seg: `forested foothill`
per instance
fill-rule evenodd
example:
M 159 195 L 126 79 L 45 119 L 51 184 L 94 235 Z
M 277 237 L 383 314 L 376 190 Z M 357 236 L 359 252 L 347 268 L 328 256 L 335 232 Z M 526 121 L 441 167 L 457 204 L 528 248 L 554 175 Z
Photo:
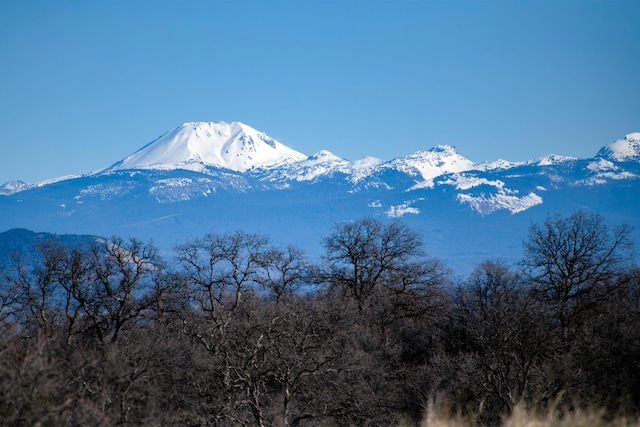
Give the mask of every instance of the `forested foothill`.
M 0 275 L 0 424 L 15 426 L 149 425 L 154 426 L 357 426 L 430 425 L 427 418 L 435 411 L 468 420 L 470 425 L 496 425 L 515 411 L 571 413 L 597 409 L 604 419 L 640 415 L 640 271 L 634 263 L 629 227 L 608 225 L 598 214 L 579 212 L 569 216 L 549 216 L 544 222 L 532 225 L 523 240 L 523 258 L 517 266 L 494 260 L 480 260 L 468 278 L 459 279 L 440 262 L 428 256 L 421 236 L 402 223 L 367 218 L 335 225 L 324 239 L 325 256 L 314 262 L 296 247 L 275 247 L 266 236 L 243 233 L 213 233 L 179 244 L 170 259 L 162 259 L 153 244 L 114 237 L 107 241 L 71 245 L 52 240 L 39 243 L 35 266 L 15 254 Z

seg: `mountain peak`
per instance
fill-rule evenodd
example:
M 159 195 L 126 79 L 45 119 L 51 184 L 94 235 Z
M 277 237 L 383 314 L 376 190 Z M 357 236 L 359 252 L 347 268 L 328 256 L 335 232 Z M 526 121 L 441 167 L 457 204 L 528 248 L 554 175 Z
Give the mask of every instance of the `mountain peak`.
M 153 141 L 131 155 L 104 171 L 131 169 L 179 169 L 202 170 L 208 166 L 225 168 L 241 172 L 256 167 L 270 166 L 305 159 L 305 155 L 285 146 L 267 135 L 241 122 L 186 122 Z
M 31 185 L 24 182 L 20 180 L 13 180 L 15 181 L 10 181 L 0 185 L 0 195 L 10 195 L 24 190 L 32 187 Z
M 307 159 L 310 160 L 317 161 L 332 162 L 345 162 L 345 160 L 337 156 L 333 153 L 327 150 L 320 150 L 320 151 L 314 154 Z
M 533 159 L 529 161 L 525 162 L 525 164 L 534 164 L 538 166 L 548 166 L 555 165 L 572 161 L 578 160 L 578 158 L 569 156 L 565 156 L 556 154 L 550 154 L 545 156 Z
M 454 146 L 446 145 L 442 145 L 440 144 L 435 146 L 428 150 L 430 152 L 436 153 L 455 154 L 459 154 L 457 150 Z
M 617 161 L 640 160 L 640 132 L 634 132 L 626 135 L 624 139 L 618 140 L 600 149 L 596 155 L 598 157 L 606 158 Z
M 419 151 L 405 157 L 395 159 L 388 163 L 390 166 L 409 173 L 417 173 L 422 176 L 426 182 L 440 175 L 453 172 L 460 172 L 472 169 L 476 165 L 472 161 L 460 155 L 453 146 L 445 145 L 437 145 L 427 151 Z

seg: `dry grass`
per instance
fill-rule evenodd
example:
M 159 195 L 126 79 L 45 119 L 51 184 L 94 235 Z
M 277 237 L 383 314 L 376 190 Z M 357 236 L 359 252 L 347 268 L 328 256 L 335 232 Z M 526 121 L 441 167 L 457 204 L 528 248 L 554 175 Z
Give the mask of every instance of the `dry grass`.
M 524 406 L 520 405 L 515 407 L 510 415 L 505 417 L 500 427 L 640 427 L 640 420 L 621 417 L 610 419 L 606 417 L 604 411 L 593 410 L 589 411 L 577 410 L 561 415 L 553 409 L 544 414 L 538 414 L 527 410 Z M 472 420 L 466 419 L 459 415 L 452 415 L 443 413 L 437 409 L 437 405 L 430 404 L 419 427 L 479 427 L 477 423 Z
M 607 418 L 604 411 L 596 410 L 576 410 L 560 415 L 552 410 L 545 414 L 536 414 L 526 410 L 523 406 L 520 405 L 515 407 L 510 416 L 506 418 L 502 425 L 504 427 L 640 427 L 640 421 L 636 419 L 632 420 L 623 417 L 619 417 L 612 419 Z

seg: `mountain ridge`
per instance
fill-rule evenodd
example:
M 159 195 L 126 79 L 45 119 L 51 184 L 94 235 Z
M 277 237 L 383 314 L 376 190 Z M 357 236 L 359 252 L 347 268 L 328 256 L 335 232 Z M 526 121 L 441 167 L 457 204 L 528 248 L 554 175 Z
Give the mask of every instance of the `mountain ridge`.
M 327 150 L 321 150 L 309 156 L 292 149 L 265 134 L 241 122 L 186 122 L 145 145 L 130 155 L 106 167 L 84 175 L 97 175 L 116 171 L 153 169 L 158 170 L 183 169 L 206 173 L 210 168 L 222 168 L 237 172 L 245 172 L 256 169 L 269 170 L 290 166 L 293 172 L 277 174 L 290 180 L 298 173 L 297 180 L 311 180 L 325 173 L 341 172 L 351 174 L 358 170 L 360 175 L 377 167 L 402 169 L 423 178 L 422 186 L 429 186 L 432 179 L 447 173 L 474 170 L 509 169 L 524 164 L 536 164 L 544 166 L 581 159 L 575 157 L 552 154 L 522 162 L 512 162 L 500 159 L 493 161 L 477 163 L 460 155 L 454 146 L 438 144 L 427 150 L 422 150 L 386 161 L 370 157 L 350 161 L 339 157 Z M 640 132 L 627 134 L 625 138 L 604 146 L 593 156 L 619 161 L 640 159 Z M 0 195 L 6 195 L 68 179 L 76 178 L 80 175 L 71 175 L 31 183 L 15 180 L 0 185 Z M 270 147 L 271 151 L 264 154 L 264 146 Z
M 617 141 L 602 148 L 595 157 L 583 159 L 554 154 L 524 162 L 497 161 L 477 163 L 465 158 L 452 146 L 439 146 L 387 161 L 368 157 L 351 162 L 323 149 L 312 156 L 300 155 L 288 157 L 286 149 L 244 129 L 247 138 L 240 140 L 229 130 L 212 152 L 213 160 L 218 161 L 219 149 L 228 140 L 241 158 L 242 167 L 237 170 L 206 161 L 209 153 L 179 150 L 181 157 L 167 157 L 165 167 L 127 167 L 135 163 L 116 162 L 117 167 L 83 175 L 49 180 L 33 184 L 14 182 L 0 187 L 0 229 L 23 228 L 54 232 L 154 239 L 167 251 L 180 240 L 201 235 L 212 230 L 229 231 L 241 230 L 270 235 L 279 243 L 297 245 L 315 255 L 321 252 L 322 238 L 335 223 L 368 216 L 392 220 L 400 219 L 423 234 L 434 254 L 453 265 L 466 269 L 472 263 L 488 257 L 515 258 L 520 250 L 519 242 L 531 222 L 544 219 L 545 215 L 585 209 L 603 214 L 612 222 L 629 222 L 640 231 L 640 157 L 634 157 L 635 135 L 630 133 L 622 149 Z M 262 157 L 259 151 L 243 150 L 257 145 L 265 150 L 277 150 L 276 163 L 269 163 L 274 157 Z M 610 153 L 625 153 L 621 161 Z

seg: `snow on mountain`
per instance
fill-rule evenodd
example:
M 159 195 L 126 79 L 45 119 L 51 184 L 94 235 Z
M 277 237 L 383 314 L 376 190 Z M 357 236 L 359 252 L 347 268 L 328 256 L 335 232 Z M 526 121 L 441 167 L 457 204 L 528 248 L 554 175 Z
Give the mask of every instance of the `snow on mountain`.
M 595 157 L 599 157 L 617 161 L 640 160 L 640 132 L 627 134 L 624 139 L 616 141 L 600 149 Z
M 377 158 L 368 156 L 358 160 L 352 162 L 352 168 L 355 170 L 364 170 L 371 169 L 377 166 L 382 163 L 382 160 Z
M 350 162 L 337 156 L 327 150 L 323 150 L 315 154 L 290 166 L 287 172 L 290 179 L 294 179 L 300 181 L 308 181 L 324 174 L 330 174 L 336 172 L 341 172 L 348 173 Z
M 481 214 L 486 215 L 490 214 L 500 209 L 507 209 L 513 214 L 521 212 L 539 204 L 543 203 L 543 199 L 535 193 L 531 192 L 525 196 L 521 197 L 517 197 L 517 192 L 510 190 L 500 189 L 497 194 L 474 196 L 467 194 L 458 194 L 457 198 L 460 203 L 465 203 Z
M 10 181 L 3 184 L 0 188 L 0 195 L 10 195 L 33 187 L 33 185 L 24 182 L 19 180 Z
M 266 176 L 269 181 L 278 181 L 289 180 L 302 182 L 303 181 L 311 181 L 321 176 L 330 177 L 337 173 L 345 174 L 350 182 L 356 182 L 365 177 L 369 176 L 382 161 L 376 158 L 368 157 L 352 162 L 337 156 L 329 151 L 325 150 L 321 151 L 303 160 L 289 163 L 280 167 L 261 171 L 260 175 Z
M 397 158 L 385 164 L 386 167 L 398 170 L 413 176 L 418 176 L 424 180 L 415 187 L 431 187 L 433 184 L 433 179 L 443 174 L 455 172 L 461 172 L 471 170 L 476 166 L 475 163 L 460 155 L 454 147 L 446 145 L 438 145 L 427 151 L 420 151 L 405 157 Z
M 272 166 L 303 160 L 308 157 L 284 145 L 266 135 L 240 122 L 225 123 L 201 122 L 188 122 L 170 131 L 123 160 L 101 172 L 131 169 L 157 169 L 164 170 L 183 169 L 203 172 L 208 167 L 220 167 L 240 172 L 253 168 Z
M 351 175 L 350 177 L 351 181 L 355 183 L 369 176 L 383 163 L 382 160 L 374 157 L 365 157 L 355 161 L 350 164 L 351 170 Z
M 477 163 L 473 169 L 478 170 L 485 171 L 500 170 L 504 170 L 512 168 L 524 164 L 524 162 L 512 162 L 501 159 L 497 159 L 499 160 L 488 162 Z
M 602 158 L 598 158 L 587 165 L 587 169 L 593 172 L 598 172 L 614 170 L 620 169 L 612 162 Z
M 16 193 L 34 188 L 42 187 L 59 182 L 77 178 L 80 176 L 78 175 L 67 175 L 63 176 L 44 180 L 33 183 L 26 183 L 20 180 L 16 180 L 7 182 L 0 186 L 0 195 L 11 195 Z
M 531 165 L 544 166 L 549 166 L 562 163 L 578 160 L 579 159 L 575 157 L 553 154 L 548 155 L 528 161 L 525 163 Z
M 593 175 L 586 178 L 578 182 L 579 184 L 588 185 L 593 185 L 604 184 L 611 180 L 634 179 L 638 177 L 637 175 L 631 172 L 623 170 L 611 161 L 603 158 L 596 158 L 587 164 L 586 169 L 592 173 Z
M 473 171 L 465 173 L 454 173 L 449 175 L 445 178 L 437 181 L 438 186 L 447 185 L 454 187 L 458 192 L 456 199 L 459 203 L 469 205 L 469 207 L 482 215 L 487 215 L 504 208 L 513 214 L 521 212 L 534 206 L 543 203 L 543 199 L 534 192 L 530 192 L 524 196 L 519 196 L 519 190 L 507 188 L 504 181 L 499 179 L 489 179 L 477 176 Z M 537 186 L 535 189 L 539 191 L 545 191 L 544 187 Z M 474 192 L 469 190 L 479 190 Z
M 389 218 L 399 218 L 407 214 L 411 214 L 418 215 L 420 212 L 420 210 L 416 208 L 411 206 L 412 201 L 408 201 L 398 205 L 390 206 L 385 213 Z
M 267 169 L 258 171 L 258 175 L 269 181 L 311 181 L 320 176 L 330 176 L 337 172 L 341 172 L 347 174 L 351 172 L 351 163 L 347 160 L 341 158 L 326 150 L 323 150 L 313 155 L 297 161 L 288 163 L 280 167 Z
M 441 184 L 451 185 L 455 187 L 456 190 L 466 190 L 483 185 L 492 186 L 498 189 L 503 189 L 505 184 L 502 180 L 488 180 L 485 178 L 480 178 L 472 175 L 464 174 L 452 174 L 449 178 L 440 183 Z

